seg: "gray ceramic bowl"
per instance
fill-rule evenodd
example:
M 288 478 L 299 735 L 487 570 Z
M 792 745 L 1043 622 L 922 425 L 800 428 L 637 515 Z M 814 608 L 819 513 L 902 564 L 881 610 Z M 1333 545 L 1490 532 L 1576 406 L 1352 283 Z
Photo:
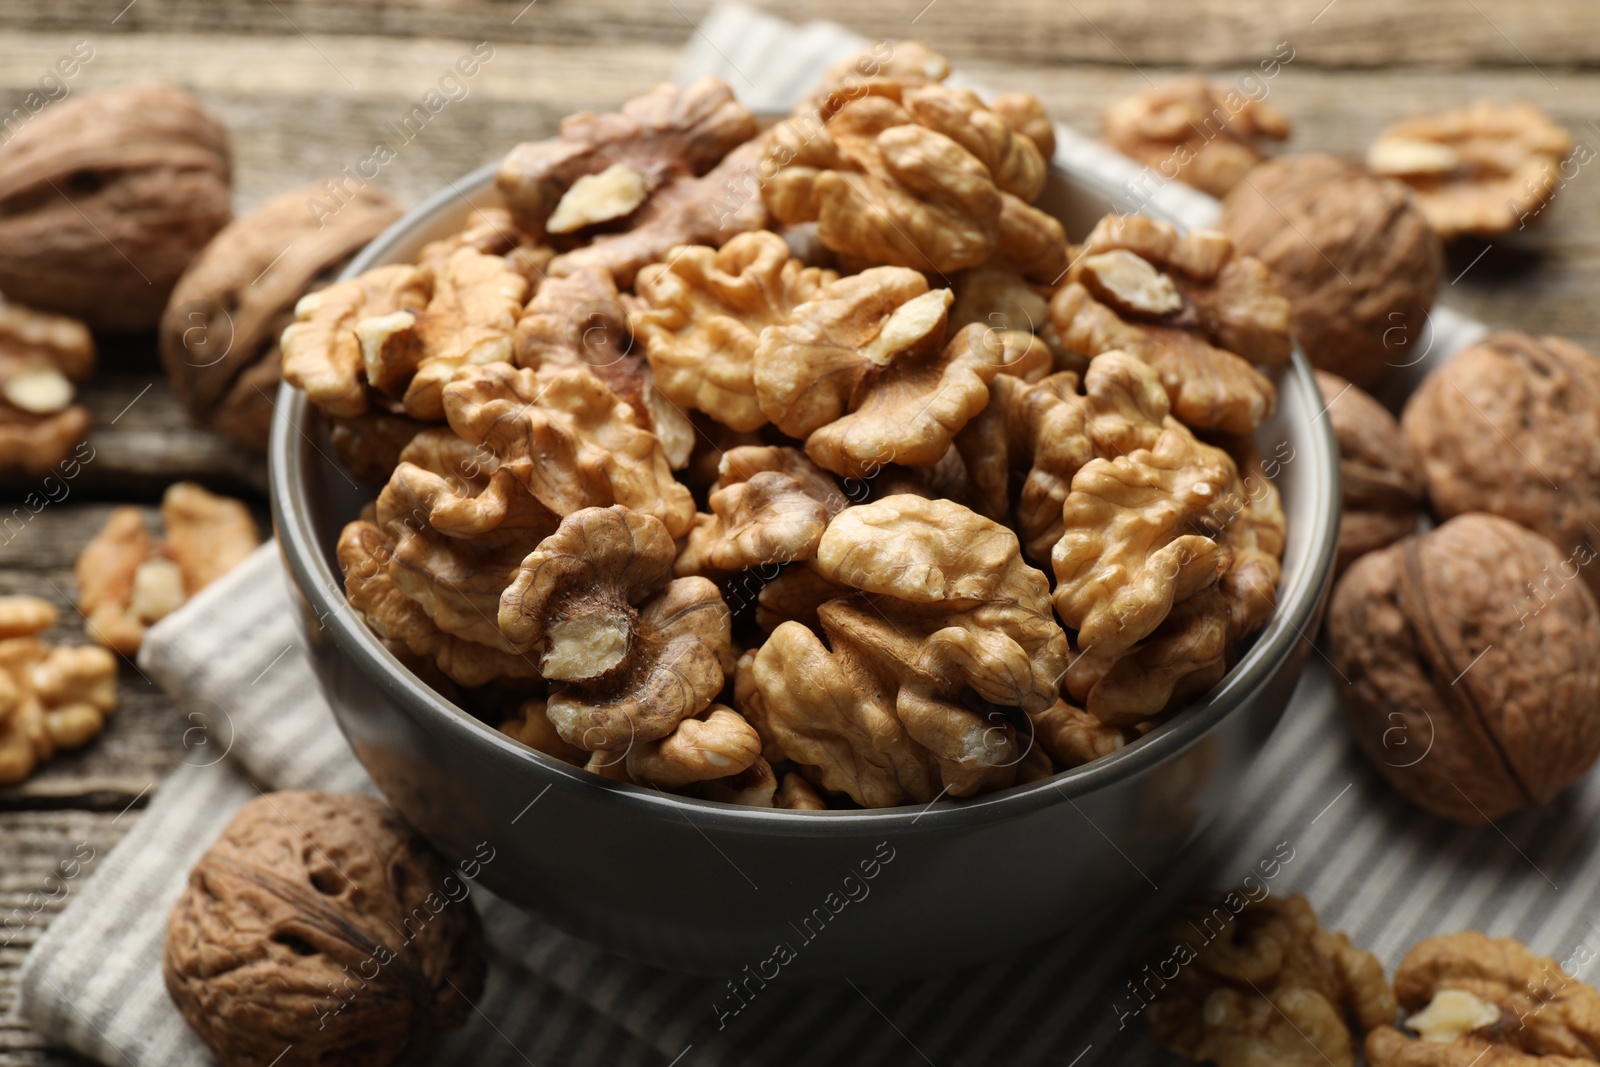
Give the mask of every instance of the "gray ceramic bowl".
M 1278 480 L 1290 526 L 1278 612 L 1228 676 L 1192 708 L 1116 754 L 1050 779 L 960 803 L 868 811 L 801 813 L 685 799 L 601 779 L 526 748 L 463 711 L 422 683 L 381 646 L 345 602 L 333 551 L 338 531 L 372 495 L 332 462 L 324 422 L 299 391 L 282 388 L 271 443 L 272 505 L 281 549 L 298 592 L 307 648 L 341 728 L 385 796 L 453 862 L 493 852 L 479 875 L 484 886 L 583 939 L 664 967 L 733 978 L 745 967 L 767 969 L 780 942 L 793 952 L 781 971 L 787 978 L 881 979 L 947 970 L 1010 951 L 1064 929 L 1095 907 L 1143 886 L 1225 806 L 1284 710 L 1311 648 L 1330 582 L 1338 518 L 1337 453 L 1309 367 L 1299 354 L 1279 378 L 1280 408 L 1258 433 L 1265 456 L 1287 457 Z M 432 197 L 372 243 L 345 273 L 412 258 L 422 243 L 456 230 L 469 209 L 496 204 L 490 166 Z M 1106 211 L 1115 191 L 1102 181 L 1072 173 L 1059 158 L 1041 203 L 1079 237 Z

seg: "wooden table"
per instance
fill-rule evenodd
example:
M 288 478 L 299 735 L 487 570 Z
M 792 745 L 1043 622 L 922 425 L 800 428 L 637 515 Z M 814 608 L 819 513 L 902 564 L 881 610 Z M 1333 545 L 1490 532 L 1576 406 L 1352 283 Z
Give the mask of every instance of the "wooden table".
M 464 101 L 452 102 L 382 173 L 378 182 L 408 204 L 525 138 L 548 135 L 560 117 L 579 108 L 606 109 L 668 77 L 709 0 L 343 0 L 0 0 L 0 101 L 8 112 L 74 42 L 86 39 L 95 50 L 72 89 L 166 80 L 190 88 L 234 131 L 236 209 L 246 211 L 275 191 L 330 174 L 367 156 L 385 124 L 404 115 L 457 58 L 483 40 L 495 48 Z M 1271 97 L 1297 124 L 1292 147 L 1359 155 L 1379 127 L 1396 118 L 1484 98 L 1531 101 L 1547 109 L 1587 146 L 1600 148 L 1600 6 L 1585 0 L 924 0 L 767 2 L 780 15 L 838 20 L 872 37 L 917 37 L 942 50 L 971 75 L 997 88 L 1034 90 L 1058 120 L 1093 133 L 1103 105 L 1180 70 L 1201 68 L 1231 82 L 1288 40 L 1295 58 L 1270 85 Z M 82 639 L 71 603 L 73 558 L 116 503 L 153 504 L 166 484 L 185 477 L 261 502 L 261 461 L 187 426 L 145 338 L 103 343 L 102 372 L 86 393 L 95 417 L 95 458 L 64 500 L 44 508 L 13 535 L 0 532 L 0 592 L 39 593 L 63 607 L 62 637 Z M 49 870 L 85 841 L 101 856 L 120 838 L 183 755 L 184 719 L 130 663 L 121 672 L 121 708 L 96 744 L 53 761 L 22 786 L 0 790 L 0 916 L 37 906 Z M 1454 249 L 1441 301 L 1492 324 L 1563 333 L 1600 352 L 1600 321 L 1590 310 L 1600 289 L 1600 168 L 1584 168 L 1536 230 Z M 50 901 L 0 952 L 0 1067 L 82 1062 L 44 1047 L 10 1012 L 20 961 L 65 900 Z M 11 476 L 0 482 L 8 513 L 33 484 Z

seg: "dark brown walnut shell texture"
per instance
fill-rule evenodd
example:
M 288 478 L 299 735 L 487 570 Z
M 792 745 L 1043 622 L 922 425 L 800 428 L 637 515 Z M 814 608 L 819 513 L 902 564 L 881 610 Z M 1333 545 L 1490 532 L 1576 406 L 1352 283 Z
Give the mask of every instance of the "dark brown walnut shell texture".
M 1292 307 L 1292 331 L 1314 366 L 1336 373 L 1366 389 L 1373 389 L 1391 368 L 1411 365 L 1425 346 L 1424 333 L 1444 267 L 1443 246 L 1405 186 L 1328 155 L 1310 154 L 1278 158 L 1257 166 L 1225 197 L 1218 227 L 1230 235 L 1241 252 L 1263 261 Z
M 21 303 L 70 315 L 103 332 L 138 332 L 155 326 L 173 286 L 196 253 L 230 220 L 231 165 L 226 130 L 191 95 L 172 87 L 146 86 L 103 91 L 70 98 L 41 111 L 0 148 L 0 291 Z
M 323 183 L 316 183 L 272 197 L 250 214 L 227 225 L 197 256 L 175 286 L 159 326 L 162 361 L 175 391 L 193 421 L 259 452 L 266 448 L 276 390 L 281 377 L 278 337 L 293 318 L 298 298 L 331 282 L 352 256 L 401 215 L 400 207 L 370 184 L 353 191 L 337 210 L 316 215 L 310 205 L 328 197 Z
M 1424 482 L 1418 458 L 1393 415 L 1371 396 L 1340 377 L 1324 371 L 1315 374 L 1339 448 L 1342 501 L 1335 573 L 1340 575 L 1356 558 L 1415 533 L 1424 511 Z
M 450 871 L 390 808 L 376 799 L 354 795 L 277 791 L 247 803 L 190 874 L 188 885 L 169 918 L 163 967 L 166 986 L 183 1016 L 225 1067 L 332 1067 L 358 1063 L 378 1067 L 394 1063 L 414 1042 L 463 1022 L 483 987 L 482 926 L 459 874 Z
M 1470 511 L 1485 511 L 1508 518 L 1551 539 L 1600 596 L 1600 440 L 1600 359 L 1563 338 L 1501 331 L 1462 352 L 1427 377 L 1408 402 L 1401 423 L 1421 461 L 1433 507 L 1444 518 Z
M 1414 804 L 1463 823 L 1481 823 L 1553 799 L 1559 791 L 1585 773 L 1600 753 L 1600 611 L 1586 584 L 1562 564 L 1565 556 L 1548 540 L 1504 519 L 1474 512 L 1357 560 L 1336 586 L 1327 622 L 1331 661 L 1348 685 L 1337 687 L 1360 746 L 1385 778 Z

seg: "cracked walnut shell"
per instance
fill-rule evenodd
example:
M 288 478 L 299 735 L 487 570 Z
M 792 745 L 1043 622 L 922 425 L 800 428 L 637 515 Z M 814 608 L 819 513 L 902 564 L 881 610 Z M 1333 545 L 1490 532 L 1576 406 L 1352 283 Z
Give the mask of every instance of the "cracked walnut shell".
M 412 1045 L 465 1022 L 485 980 L 481 926 L 465 879 L 444 864 L 387 804 L 362 796 L 307 792 L 274 792 L 247 802 L 192 870 L 167 923 L 162 969 L 165 985 L 182 1016 L 224 1065 L 277 1063 L 281 1067 L 329 1067 L 341 1063 L 393 1064 Z
M 356 189 L 335 212 L 320 216 L 307 206 L 324 191 L 324 183 L 316 183 L 272 197 L 247 216 L 230 222 L 191 262 L 172 291 L 158 329 L 162 359 L 169 380 L 192 421 L 260 452 L 265 451 L 281 369 L 280 334 L 294 319 L 293 307 L 307 292 L 327 286 L 357 252 L 400 216 L 402 210 L 385 194 L 369 185 Z
M 1292 332 L 1314 366 L 1340 375 L 1363 389 L 1373 390 L 1391 369 L 1416 363 L 1445 263 L 1441 244 L 1406 186 L 1325 154 L 1286 156 L 1263 164 L 1225 198 L 1218 224 L 1240 251 L 1263 262 L 1292 309 Z
M 172 484 L 163 495 L 161 512 L 164 540 L 153 539 L 138 508 L 124 507 L 113 510 L 104 528 L 82 548 L 75 565 L 79 610 L 84 614 L 86 632 L 93 640 L 117 652 L 130 655 L 138 651 L 147 627 L 162 619 L 251 554 L 259 544 L 259 534 L 249 510 L 241 502 L 212 494 L 192 482 Z
M 1144 987 L 1153 998 L 1141 1008 L 1152 1033 L 1166 1047 L 1189 1059 L 1214 1063 L 1219 1067 L 1355 1067 L 1362 1033 L 1393 1022 L 1397 1011 L 1396 999 L 1374 954 L 1354 947 L 1345 934 L 1323 930 L 1305 897 L 1255 897 L 1241 888 L 1218 899 L 1193 902 L 1151 941 L 1151 951 L 1159 957 L 1146 972 Z M 1174 966 L 1177 976 L 1167 979 L 1166 967 Z
M 1175 79 L 1114 103 L 1103 115 L 1101 139 L 1111 147 L 1156 170 L 1162 178 L 1181 181 L 1218 198 L 1226 195 L 1252 168 L 1266 158 L 1260 147 L 1262 141 L 1285 141 L 1291 132 L 1289 119 L 1274 106 L 1245 96 L 1236 89 L 1220 89 L 1197 76 Z
M 39 764 L 59 750 L 78 748 L 100 734 L 106 717 L 117 706 L 116 658 L 104 648 L 89 646 L 45 646 L 36 636 L 56 624 L 57 611 L 49 601 L 27 596 L 0 597 L 0 786 L 25 780 Z
M 1434 230 L 1445 241 L 1468 234 L 1492 236 L 1524 227 L 1529 221 L 1536 221 L 1564 181 L 1561 166 L 1573 147 L 1573 136 L 1538 108 L 1527 104 L 1508 105 L 1482 101 L 1437 115 L 1404 120 L 1384 128 L 1367 151 L 1367 165 L 1374 173 L 1398 179 L 1412 187 L 1418 206 Z
M 1033 139 L 1016 130 L 1004 115 L 985 106 L 975 94 L 919 79 L 903 81 L 877 77 L 853 97 L 832 93 L 816 108 L 781 123 L 772 132 L 762 163 L 762 195 L 773 216 L 786 225 L 815 221 L 823 246 L 866 263 L 897 266 L 944 274 L 1003 259 L 1042 281 L 1054 278 L 1065 265 L 1065 234 L 1058 221 L 1029 205 L 1043 189 L 1048 163 Z M 1006 109 L 1019 115 L 1014 101 Z
M 67 317 L 42 312 L 0 299 L 0 470 L 20 470 L 34 475 L 52 472 L 88 434 L 91 420 L 87 408 L 74 403 L 75 388 L 87 380 L 95 368 L 96 354 L 91 334 L 83 324 Z
M 1340 452 L 1341 511 L 1335 573 L 1340 575 L 1356 558 L 1415 533 L 1424 511 L 1424 482 L 1420 460 L 1392 414 L 1369 395 L 1341 378 L 1324 371 L 1316 371 L 1316 378 Z
M 736 432 L 755 431 L 768 421 L 758 402 L 754 368 L 759 335 L 765 327 L 786 323 L 794 308 L 809 301 L 838 276 L 834 271 L 806 266 L 790 255 L 788 244 L 775 233 L 761 231 L 737 235 L 719 249 L 693 245 L 670 251 L 666 262 L 643 267 L 635 281 L 640 306 L 630 316 L 631 327 L 642 342 L 661 391 L 675 403 L 705 412 Z
M 1429 938 L 1412 947 L 1396 970 L 1394 986 L 1401 1006 L 1408 1012 L 1403 1029 L 1388 1025 L 1375 1030 L 1366 1037 L 1366 1056 L 1372 1067 L 1469 1067 L 1473 1064 L 1525 1067 L 1590 1063 L 1600 1060 L 1600 992 L 1566 973 L 1556 961 L 1539 955 L 1516 941 L 1471 931 Z
M 23 303 L 71 315 L 94 329 L 114 333 L 135 333 L 155 327 L 174 285 L 199 250 L 229 221 L 231 166 L 227 131 L 191 94 L 169 86 L 139 86 L 88 93 L 55 103 L 0 145 L 0 291 Z
M 1600 610 L 1572 560 L 1540 536 L 1499 517 L 1470 513 L 1357 560 L 1334 589 L 1327 622 L 1330 661 L 1350 684 L 1339 691 L 1358 743 L 1379 772 L 1408 800 L 1436 814 L 1472 825 L 1547 802 L 1592 766 L 1600 749 Z
M 1420 460 L 1432 506 L 1442 518 L 1480 510 L 1507 518 L 1548 537 L 1577 564 L 1591 589 L 1600 595 L 1600 568 L 1585 565 L 1600 548 L 1600 410 L 1600 359 L 1573 343 L 1557 337 L 1498 330 L 1430 373 L 1408 401 L 1400 423 Z

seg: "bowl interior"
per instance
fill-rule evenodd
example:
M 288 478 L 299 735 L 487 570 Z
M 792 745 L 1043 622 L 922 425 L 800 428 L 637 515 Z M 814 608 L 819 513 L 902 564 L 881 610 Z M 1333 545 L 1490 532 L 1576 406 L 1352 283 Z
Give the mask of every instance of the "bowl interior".
M 334 459 L 325 421 L 300 392 L 285 384 L 280 390 L 272 453 L 273 509 L 287 564 L 322 628 L 367 670 L 381 673 L 384 686 L 417 715 L 445 720 L 492 758 L 522 760 L 534 780 L 564 779 L 572 788 L 608 790 L 626 805 L 687 805 L 724 826 L 807 836 L 838 820 L 982 820 L 1078 796 L 1133 774 L 1199 740 L 1270 675 L 1314 626 L 1330 579 L 1337 533 L 1339 488 L 1336 446 L 1310 367 L 1297 349 L 1290 365 L 1271 373 L 1280 392 L 1277 410 L 1255 433 L 1262 456 L 1278 466 L 1275 478 L 1288 523 L 1278 610 L 1221 683 L 1189 708 L 1119 752 L 1047 779 L 951 804 L 851 812 L 788 812 L 676 797 L 599 778 L 518 744 L 435 692 L 390 654 L 347 607 L 333 549 L 340 531 L 377 492 L 358 482 Z M 424 244 L 457 232 L 471 210 L 499 206 L 492 163 L 458 180 L 405 215 L 349 264 L 345 278 L 386 263 L 411 262 Z M 1109 179 L 1074 169 L 1061 150 L 1038 205 L 1063 221 L 1071 237 L 1079 239 L 1118 201 L 1118 189 Z M 1145 209 L 1160 218 L 1159 204 Z

